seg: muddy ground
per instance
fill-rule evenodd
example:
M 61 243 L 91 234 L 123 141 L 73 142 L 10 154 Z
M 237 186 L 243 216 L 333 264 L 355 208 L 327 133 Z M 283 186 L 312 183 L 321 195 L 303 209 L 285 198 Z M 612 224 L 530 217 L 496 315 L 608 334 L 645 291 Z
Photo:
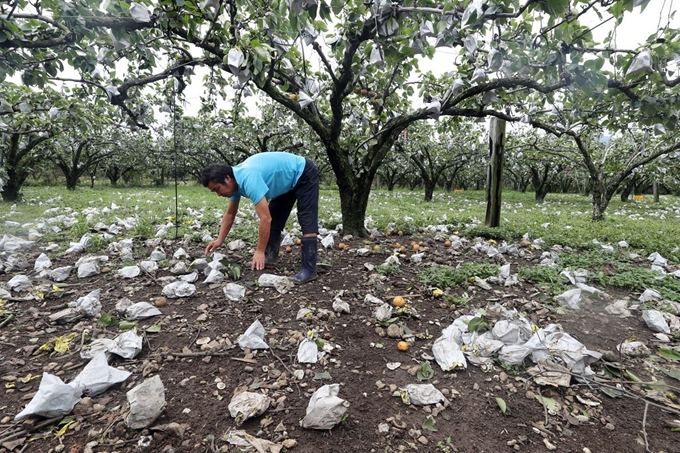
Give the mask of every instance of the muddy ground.
M 176 260 L 161 261 L 159 271 L 124 280 L 115 272 L 125 264 L 113 254 L 99 274 L 82 280 L 73 275 L 59 287 L 35 277 L 32 264 L 46 244 L 39 244 L 24 253 L 32 267 L 0 275 L 2 285 L 21 272 L 33 278 L 33 288 L 5 301 L 0 318 L 0 376 L 4 390 L 0 407 L 0 451 L 27 452 L 246 452 L 226 441 L 229 431 L 241 430 L 295 452 L 511 452 L 677 452 L 680 434 L 671 430 L 679 417 L 666 403 L 677 399 L 677 382 L 659 372 L 675 364 L 655 355 L 635 359 L 618 354 L 616 344 L 633 339 L 644 341 L 653 352 L 659 346 L 637 311 L 625 318 L 608 314 L 600 304 L 589 304 L 577 312 L 560 308 L 535 284 L 522 281 L 508 288 L 492 282 L 489 290 L 470 283 L 468 287 L 444 288 L 439 298 L 416 278 L 423 268 L 432 264 L 454 266 L 463 262 L 499 263 L 468 246 L 455 250 L 427 235 L 343 240 L 349 250 L 319 249 L 320 277 L 285 294 L 255 284 L 261 272 L 250 271 L 248 250 L 225 252 L 228 262 L 240 264 L 241 276 L 238 283 L 247 287 L 247 298 L 237 302 L 226 300 L 221 283 L 208 285 L 199 280 L 194 298 L 164 299 L 160 291 L 174 276 L 168 271 Z M 589 382 L 572 379 L 569 387 L 538 386 L 526 370 L 533 365 L 528 359 L 523 367 L 503 367 L 496 360 L 491 367 L 468 366 L 467 370 L 443 371 L 432 358 L 432 344 L 455 318 L 495 304 L 524 313 L 538 328 L 555 322 L 590 349 L 606 355 L 592 366 L 596 379 Z M 103 312 L 112 313 L 120 298 L 156 303 L 164 315 L 139 321 L 139 332 L 160 324 L 160 331 L 144 333 L 143 351 L 133 359 L 110 356 L 110 365 L 132 372 L 131 378 L 95 397 L 83 399 L 68 416 L 50 418 L 32 416 L 21 422 L 12 421 L 37 391 L 45 370 L 69 383 L 88 363 L 78 354 L 95 337 L 113 338 L 120 333 L 117 323 L 107 328 L 90 318 L 68 323 L 50 323 L 48 318 L 68 303 L 99 287 Z M 157 374 L 165 387 L 166 408 L 149 429 L 130 429 L 125 425 L 126 391 Z M 312 393 L 324 384 L 340 384 L 339 397 L 350 403 L 344 419 L 330 431 L 309 430 L 300 426 Z M 403 338 L 392 338 L 374 317 L 375 305 L 363 301 L 368 293 L 390 303 L 395 296 L 402 296 L 418 315 L 402 315 L 396 322 Z M 243 389 L 268 395 L 273 401 L 266 412 L 237 426 L 227 407 L 233 395 Z M 398 394 L 407 384 L 433 384 L 446 398 L 441 404 L 423 406 L 407 405 Z M 310 329 L 330 350 L 315 364 L 297 363 L 297 345 Z M 236 344 L 239 337 L 255 319 L 264 325 L 270 350 L 244 351 Z M 386 277 L 366 269 L 365 263 L 379 265 L 394 252 L 396 242 L 405 245 L 398 272 Z M 541 250 L 521 246 L 521 254 L 502 258 L 515 273 L 518 265 L 538 265 Z M 299 247 L 293 245 L 290 253 L 282 252 L 279 266 L 266 272 L 292 276 L 299 265 Z M 607 370 L 628 370 L 644 381 L 665 378 L 664 396 L 658 396 L 649 387 Z M 76 332 L 75 339 L 64 354 L 39 349 L 43 343 Z M 602 304 L 624 298 L 634 301 L 639 295 L 603 288 L 608 295 Z M 134 250 L 136 261 L 147 259 L 154 245 L 138 241 Z M 76 258 L 51 252 L 52 268 L 73 264 Z M 204 254 L 201 244 L 186 244 L 187 264 Z M 412 242 L 422 242 L 419 252 L 427 248 L 423 263 L 411 263 Z M 336 314 L 331 306 L 337 295 L 350 306 L 350 314 Z M 160 243 L 169 257 L 182 245 L 181 241 Z M 548 410 L 536 397 L 552 398 L 560 408 Z M 357 248 L 379 246 L 366 257 L 356 255 Z M 465 292 L 470 298 L 465 306 L 450 302 Z M 430 363 L 433 375 L 417 373 L 423 363 Z M 410 344 L 406 353 L 396 349 L 402 339 Z M 296 319 L 300 308 L 310 309 L 312 314 Z M 501 411 L 497 397 L 507 405 L 506 415 Z M 305 371 L 301 380 L 295 377 L 296 369 Z

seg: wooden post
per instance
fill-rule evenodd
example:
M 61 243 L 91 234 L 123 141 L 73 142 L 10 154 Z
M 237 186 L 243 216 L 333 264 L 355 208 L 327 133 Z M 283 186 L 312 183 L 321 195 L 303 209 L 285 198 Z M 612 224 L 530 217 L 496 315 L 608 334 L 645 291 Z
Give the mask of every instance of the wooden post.
M 655 179 L 653 182 L 653 195 L 654 201 L 655 203 L 659 203 L 659 198 L 658 181 Z
M 495 117 L 491 119 L 490 134 L 490 142 L 489 159 L 487 177 L 486 197 L 487 203 L 485 225 L 491 227 L 498 227 L 500 224 L 503 166 L 505 138 L 506 121 Z

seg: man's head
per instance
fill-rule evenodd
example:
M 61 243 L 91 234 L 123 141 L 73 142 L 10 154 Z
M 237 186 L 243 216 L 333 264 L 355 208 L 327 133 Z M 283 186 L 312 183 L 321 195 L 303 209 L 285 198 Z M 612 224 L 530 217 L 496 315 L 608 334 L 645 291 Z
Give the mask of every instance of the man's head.
M 231 166 L 227 164 L 211 164 L 204 168 L 202 175 L 202 182 L 203 186 L 208 188 L 219 196 L 224 197 L 231 197 L 238 189 L 238 185 L 234 177 L 233 170 Z

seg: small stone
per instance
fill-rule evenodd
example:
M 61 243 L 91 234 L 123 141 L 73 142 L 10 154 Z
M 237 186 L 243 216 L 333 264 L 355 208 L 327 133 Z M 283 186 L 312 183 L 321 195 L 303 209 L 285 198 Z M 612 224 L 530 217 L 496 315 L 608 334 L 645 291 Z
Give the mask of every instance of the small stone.
M 390 324 L 387 329 L 387 336 L 391 338 L 401 338 L 403 334 L 403 330 L 400 325 L 394 324 Z
M 74 415 L 81 415 L 85 414 L 91 410 L 93 405 L 93 400 L 89 397 L 85 397 L 80 400 L 80 402 L 74 407 L 73 411 Z
M 427 445 L 428 444 L 428 440 L 425 436 L 422 436 L 418 437 L 417 441 L 423 445 Z
M 605 426 L 605 429 L 612 431 L 615 430 L 615 426 L 613 424 L 609 423 L 608 422 Z
M 251 366 L 245 366 L 244 369 L 245 372 L 252 373 L 254 370 L 255 369 Z
M 282 446 L 286 449 L 291 449 L 297 446 L 297 441 L 294 439 L 287 439 L 282 442 Z
M 380 423 L 378 426 L 378 433 L 383 434 L 388 433 L 390 428 L 389 424 L 385 423 Z
M 554 444 L 550 443 L 548 439 L 544 437 L 543 442 L 549 451 L 553 451 L 557 449 L 557 448 Z

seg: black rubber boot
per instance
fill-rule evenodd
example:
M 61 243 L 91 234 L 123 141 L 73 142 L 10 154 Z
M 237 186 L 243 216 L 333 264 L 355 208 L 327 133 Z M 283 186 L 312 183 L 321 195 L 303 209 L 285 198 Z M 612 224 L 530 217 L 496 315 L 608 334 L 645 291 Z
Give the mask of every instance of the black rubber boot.
M 293 282 L 299 284 L 314 280 L 317 276 L 316 268 L 317 258 L 317 237 L 303 237 L 302 240 L 301 252 L 302 260 L 302 270 L 293 277 Z
M 280 246 L 282 241 L 281 231 L 271 231 L 265 251 L 265 265 L 274 265 L 278 263 Z

